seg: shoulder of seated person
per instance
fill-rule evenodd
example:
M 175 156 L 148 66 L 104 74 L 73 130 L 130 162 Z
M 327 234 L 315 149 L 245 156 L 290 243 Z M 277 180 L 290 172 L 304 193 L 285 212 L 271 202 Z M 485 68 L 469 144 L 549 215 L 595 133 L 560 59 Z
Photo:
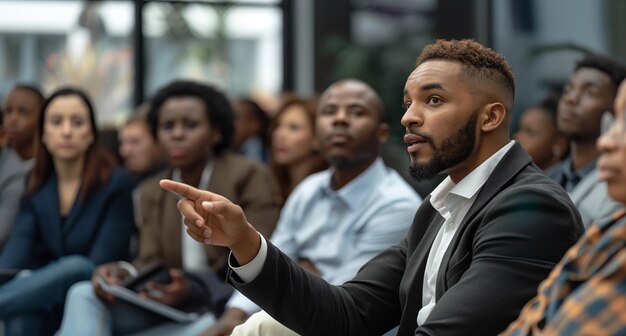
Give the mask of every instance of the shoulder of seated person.
M 267 168 L 264 163 L 256 160 L 250 159 L 240 154 L 226 151 L 215 158 L 215 166 L 226 167 L 225 170 L 229 171 L 227 175 L 236 177 L 241 176 L 247 176 L 255 172 L 263 172 L 268 173 Z
M 114 188 L 118 189 L 121 188 L 132 189 L 134 183 L 131 177 L 125 170 L 120 167 L 116 167 L 111 171 L 111 175 L 105 185 L 105 188 Z
M 159 186 L 159 181 L 163 179 L 172 179 L 171 173 L 171 169 L 166 169 L 148 178 L 140 183 L 136 188 L 139 194 L 143 196 L 145 195 L 149 197 L 158 195 L 162 192 L 166 192 Z

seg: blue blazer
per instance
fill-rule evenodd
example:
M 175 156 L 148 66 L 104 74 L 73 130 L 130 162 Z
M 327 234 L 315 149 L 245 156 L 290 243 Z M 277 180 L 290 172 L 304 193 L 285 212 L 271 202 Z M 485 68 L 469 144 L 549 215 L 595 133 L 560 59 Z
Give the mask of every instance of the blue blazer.
M 95 189 L 82 201 L 77 197 L 69 214 L 63 223 L 60 216 L 57 178 L 54 174 L 33 194 L 22 198 L 18 215 L 11 235 L 0 255 L 0 268 L 39 268 L 63 256 L 72 255 L 81 255 L 87 257 L 97 265 L 108 261 L 128 259 L 130 235 L 135 231 L 132 196 L 132 180 L 120 168 L 115 168 L 106 184 Z

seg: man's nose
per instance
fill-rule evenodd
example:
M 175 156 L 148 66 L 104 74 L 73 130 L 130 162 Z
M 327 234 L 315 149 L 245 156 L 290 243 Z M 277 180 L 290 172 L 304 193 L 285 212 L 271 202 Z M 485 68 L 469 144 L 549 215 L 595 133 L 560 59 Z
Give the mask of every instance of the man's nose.
M 347 123 L 349 119 L 348 117 L 348 113 L 346 109 L 339 109 L 335 114 L 333 120 L 333 124 L 345 124 Z
M 615 124 L 605 132 L 599 137 L 596 143 L 597 149 L 601 152 L 607 152 L 617 148 L 618 138 L 618 132 Z
M 571 90 L 569 91 L 564 93 L 561 98 L 561 102 L 565 103 L 569 105 L 573 105 L 577 104 L 579 100 L 580 94 L 577 90 Z
M 404 114 L 401 119 L 401 123 L 405 128 L 418 127 L 422 125 L 423 125 L 423 118 L 421 113 L 416 107 L 410 106 L 411 107 L 407 108 Z

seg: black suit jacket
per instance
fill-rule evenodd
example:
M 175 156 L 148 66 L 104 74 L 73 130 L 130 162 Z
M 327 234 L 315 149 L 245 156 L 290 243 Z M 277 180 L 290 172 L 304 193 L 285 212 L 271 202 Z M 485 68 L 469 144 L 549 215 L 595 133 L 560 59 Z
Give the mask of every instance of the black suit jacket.
M 416 321 L 417 314 L 422 306 L 422 290 L 425 267 L 429 251 L 443 220 L 426 199 L 418 209 L 412 227 L 403 241 L 383 252 L 364 265 L 354 279 L 341 286 L 332 286 L 303 270 L 268 242 L 268 253 L 264 268 L 254 281 L 244 284 L 231 272 L 230 280 L 237 288 L 285 325 L 303 335 L 379 335 L 399 324 L 399 335 L 494 335 L 503 330 L 518 314 L 523 305 L 536 294 L 538 284 L 544 279 L 570 246 L 575 243 L 583 231 L 579 214 L 563 189 L 543 174 L 531 161 L 530 156 L 516 143 L 504 157 L 481 189 L 474 203 L 460 225 L 442 261 L 438 276 L 436 294 L 437 304 L 426 321 L 418 329 Z

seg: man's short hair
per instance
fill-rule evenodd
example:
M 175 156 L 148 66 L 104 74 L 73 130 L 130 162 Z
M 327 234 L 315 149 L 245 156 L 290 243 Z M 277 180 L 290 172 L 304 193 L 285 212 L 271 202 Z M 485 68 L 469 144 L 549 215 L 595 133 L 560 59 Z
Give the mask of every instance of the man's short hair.
M 595 69 L 604 73 L 608 75 L 611 79 L 614 84 L 616 91 L 622 81 L 626 78 L 626 66 L 610 58 L 596 54 L 592 54 L 587 56 L 580 61 L 576 64 L 575 71 L 577 71 L 582 68 L 590 68 Z
M 509 92 L 512 100 L 514 96 L 515 85 L 513 72 L 503 56 L 495 51 L 469 39 L 459 40 L 447 40 L 439 39 L 434 43 L 427 45 L 417 59 L 416 63 L 416 67 L 429 60 L 447 60 L 459 62 L 463 65 L 463 72 L 470 78 L 488 81 L 494 83 L 499 84 Z
M 35 95 L 37 99 L 39 104 L 42 104 L 45 99 L 45 98 L 42 92 L 37 86 L 28 84 L 17 84 L 11 89 L 14 90 L 25 90 L 30 92 L 34 95 Z

